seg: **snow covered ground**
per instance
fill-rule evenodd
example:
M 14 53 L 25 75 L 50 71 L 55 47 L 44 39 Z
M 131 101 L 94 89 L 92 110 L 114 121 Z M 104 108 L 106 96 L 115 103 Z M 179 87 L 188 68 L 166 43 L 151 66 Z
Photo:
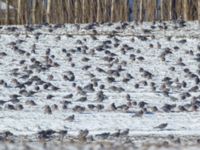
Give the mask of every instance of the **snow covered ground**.
M 4 26 L 0 27 L 0 118 L 0 132 L 9 131 L 18 137 L 25 136 L 31 137 L 36 135 L 37 138 L 38 132 L 51 129 L 58 133 L 64 130 L 68 132 L 66 138 L 71 136 L 76 137 L 80 135 L 80 130 L 88 129 L 89 133 L 86 137 L 92 136 L 96 140 L 101 139 L 105 140 L 112 139 L 111 134 L 120 131 L 120 136 L 132 138 L 139 137 L 166 137 L 170 136 L 181 137 L 197 137 L 193 142 L 197 141 L 200 134 L 200 115 L 199 110 L 200 104 L 199 81 L 200 69 L 200 43 L 199 38 L 200 32 L 198 24 L 189 22 L 184 28 L 181 23 L 158 23 L 153 26 L 152 23 L 145 23 L 141 25 L 121 23 L 100 25 L 96 24 L 84 25 L 61 25 L 24 27 L 20 26 Z M 165 127 L 155 127 L 166 123 Z M 105 137 L 103 134 L 109 134 Z

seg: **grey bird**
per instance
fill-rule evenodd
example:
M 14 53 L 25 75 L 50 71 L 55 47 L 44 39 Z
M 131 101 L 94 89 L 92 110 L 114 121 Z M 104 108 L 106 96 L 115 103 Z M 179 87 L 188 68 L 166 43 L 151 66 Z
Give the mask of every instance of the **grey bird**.
M 67 135 L 68 131 L 66 130 L 61 130 L 57 133 L 60 135 L 60 141 L 64 142 L 63 141 L 64 137 Z
M 65 99 L 69 99 L 73 97 L 73 94 L 69 94 L 63 97 Z
M 87 101 L 87 97 L 81 97 L 77 99 L 77 101 L 82 102 L 83 102 Z
M 117 106 L 116 108 L 115 103 L 112 103 L 111 106 L 111 110 L 113 111 L 117 110 Z
M 141 110 L 136 112 L 135 113 L 132 117 L 142 117 L 144 113 L 144 112 L 145 111 Z
M 90 132 L 86 129 L 84 130 L 80 130 L 78 136 L 78 138 L 82 138 L 87 136 L 89 133 Z
M 106 94 L 105 96 L 103 92 L 104 91 L 100 91 L 98 92 L 97 92 L 96 96 L 96 100 L 99 102 L 101 102 L 107 98 Z
M 168 125 L 168 123 L 163 123 L 159 125 L 153 128 L 157 129 L 163 129 L 167 127 Z
M 75 115 L 70 115 L 72 116 L 68 116 L 65 120 L 65 121 L 69 121 L 70 122 L 74 121 L 75 117 Z
M 120 133 L 120 136 L 127 136 L 129 133 L 129 129 L 126 129 Z
M 117 137 L 117 139 L 120 135 L 120 130 L 118 130 L 118 131 L 111 134 L 109 135 L 112 137 Z
M 47 114 L 52 114 L 52 111 L 49 105 L 45 105 L 44 108 L 44 113 Z
M 106 133 L 96 134 L 95 137 L 98 138 L 103 139 L 107 139 L 110 135 L 110 133 L 108 132 L 104 132 Z
M 32 100 L 28 100 L 24 103 L 27 105 L 34 106 L 38 104 L 34 103 L 36 102 Z

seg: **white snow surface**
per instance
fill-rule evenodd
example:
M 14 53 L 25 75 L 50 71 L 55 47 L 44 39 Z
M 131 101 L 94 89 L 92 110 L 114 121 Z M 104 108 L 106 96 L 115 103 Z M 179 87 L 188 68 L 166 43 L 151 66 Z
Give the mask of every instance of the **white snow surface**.
M 60 28 L 55 28 L 47 26 L 34 26 L 34 31 L 30 32 L 22 26 L 17 26 L 16 32 L 8 29 L 15 26 L 3 26 L 0 30 L 0 53 L 5 52 L 6 56 L 0 56 L 0 79 L 5 81 L 7 85 L 0 85 L 0 100 L 7 101 L 6 103 L 1 105 L 0 116 L 0 132 L 9 131 L 18 136 L 25 135 L 33 135 L 42 130 L 52 129 L 56 131 L 67 129 L 70 135 L 77 135 L 79 130 L 88 129 L 90 134 L 94 135 L 98 133 L 113 132 L 120 130 L 130 129 L 129 136 L 154 135 L 159 135 L 166 136 L 172 134 L 185 136 L 196 135 L 200 135 L 200 115 L 199 111 L 193 111 L 188 105 L 192 104 L 192 99 L 199 96 L 199 90 L 188 92 L 191 94 L 185 99 L 181 99 L 181 94 L 188 91 L 195 86 L 199 87 L 199 84 L 195 84 L 194 79 L 189 77 L 183 70 L 187 68 L 198 77 L 199 63 L 194 59 L 199 52 L 197 48 L 200 43 L 198 35 L 200 31 L 197 23 L 189 23 L 183 28 L 174 29 L 175 23 L 170 23 L 168 30 L 160 29 L 156 23 L 156 29 L 152 29 L 151 33 L 144 34 L 143 29 L 151 29 L 151 23 L 145 23 L 142 25 L 128 24 L 126 29 L 116 29 L 116 27 L 121 27 L 122 23 L 117 23 L 113 25 L 100 25 L 90 30 L 84 29 L 89 25 L 65 25 Z M 17 79 L 20 83 L 24 83 L 30 80 L 34 76 L 38 76 L 42 81 L 49 82 L 53 85 L 59 88 L 56 92 L 50 89 L 44 89 L 42 85 L 38 85 L 41 90 L 35 91 L 36 81 L 30 85 L 26 85 L 25 90 L 29 92 L 34 91 L 37 93 L 30 95 L 19 94 L 21 89 L 16 87 L 13 82 L 13 79 Z M 127 110 L 119 110 L 113 111 L 110 106 L 113 102 L 117 106 L 129 103 L 126 99 L 126 94 L 130 94 L 131 100 L 138 103 L 143 101 L 147 103 L 146 107 L 149 111 L 140 117 L 134 116 L 137 111 L 141 110 L 138 105 L 132 106 Z M 84 97 L 77 92 L 76 87 L 71 86 L 74 82 L 78 86 L 83 87 L 92 82 L 89 74 L 91 73 L 99 80 L 94 92 L 86 92 L 87 101 L 78 103 L 77 98 Z M 31 58 L 34 58 L 45 66 L 45 53 L 49 47 L 51 50 L 49 57 L 53 55 L 52 61 L 58 63 L 59 67 L 51 67 L 43 72 L 36 68 L 31 68 Z M 169 96 L 163 96 L 161 86 L 165 77 L 170 77 L 173 84 L 169 87 Z M 108 73 L 101 73 L 96 70 L 97 66 L 107 71 L 111 69 L 116 69 L 120 64 L 124 70 L 120 72 L 120 76 L 108 75 Z M 105 84 L 105 89 L 102 90 L 107 97 L 103 102 L 96 101 L 96 93 L 100 90 L 99 85 Z M 103 58 L 110 55 L 104 53 L 106 50 L 116 54 L 112 62 L 116 61 L 111 68 Z M 44 105 L 52 106 L 54 104 L 58 105 L 58 110 L 53 110 L 51 115 L 44 113 Z M 76 78 L 73 82 L 64 80 L 63 76 L 68 71 L 72 71 Z M 89 104 L 100 104 L 104 105 L 104 110 L 91 110 L 86 106 Z M 177 106 L 170 112 L 163 112 L 162 107 L 166 104 L 174 104 Z M 8 110 L 6 107 L 8 103 L 15 107 L 19 104 L 23 104 L 24 110 Z M 152 79 L 145 78 L 139 70 L 141 68 L 153 74 Z M 17 94 L 21 95 L 18 103 L 12 103 L 9 96 L 13 94 Z M 107 40 L 111 41 L 103 51 L 96 51 L 97 47 Z M 171 49 L 171 54 L 167 55 L 165 61 L 161 60 L 160 55 L 167 48 Z M 75 105 L 85 106 L 86 110 L 80 113 L 72 110 Z M 71 101 L 67 109 L 62 109 L 62 101 L 66 100 Z M 163 123 L 168 123 L 168 126 L 162 130 L 153 127 Z M 120 92 L 111 90 L 111 86 L 123 87 L 124 91 Z M 127 83 L 122 82 L 128 73 L 134 77 Z M 108 83 L 106 79 L 109 76 L 113 76 L 116 81 L 112 83 Z M 70 122 L 64 119 L 73 114 L 75 115 L 74 121 Z M 26 100 L 32 100 L 38 105 L 32 106 L 26 104 Z M 137 36 L 142 35 L 147 36 L 147 41 L 141 41 Z M 181 57 L 185 66 L 177 65 L 177 61 Z M 28 74 L 25 70 L 33 70 L 32 74 L 29 74 L 27 78 L 19 78 Z M 184 106 L 188 110 L 183 112 L 178 109 L 178 106 Z M 152 91 L 150 83 L 155 82 L 156 91 Z M 97 31 L 96 40 L 89 35 L 94 33 L 94 29 Z M 187 83 L 186 87 L 177 88 L 183 81 Z M 108 36 L 114 31 L 118 32 L 115 38 Z M 135 61 L 130 60 L 131 53 L 137 56 Z M 62 98 L 69 94 L 74 94 L 71 99 Z M 70 63 L 66 55 L 70 52 L 72 60 Z M 158 108 L 158 112 L 152 112 L 151 108 L 155 106 Z M 188 40 L 184 45 L 178 42 L 183 39 Z M 48 75 L 54 75 L 53 80 L 48 81 Z M 15 42 L 18 51 L 14 49 L 11 42 Z M 35 53 L 31 52 L 33 44 L 36 46 Z M 83 57 L 89 58 L 88 62 L 82 61 Z M 91 67 L 87 70 L 81 69 L 87 65 Z M 94 56 L 89 53 L 93 48 L 95 52 Z M 45 98 L 50 94 L 54 96 L 52 99 Z M 142 61 L 137 59 L 141 55 L 145 59 Z M 13 69 L 18 69 L 16 75 L 13 75 Z M 175 67 L 175 72 L 168 69 L 173 66 Z M 119 46 L 114 48 L 117 38 Z M 171 41 L 166 40 L 168 36 L 172 36 Z M 138 89 L 134 88 L 136 83 L 140 85 Z M 157 48 L 157 43 L 161 43 L 161 48 Z M 20 54 L 18 50 L 23 50 L 25 54 Z M 142 81 L 146 81 L 148 85 L 144 86 Z M 122 54 L 123 47 L 127 54 Z M 21 60 L 25 60 L 24 64 L 20 64 Z M 34 38 L 40 33 L 39 39 Z M 176 45 L 180 49 L 173 49 Z M 153 43 L 152 49 L 148 46 Z M 191 50 L 193 54 L 186 53 Z M 126 60 L 126 65 L 121 63 Z M 74 34 L 71 38 L 68 34 Z M 70 64 L 75 63 L 74 68 Z M 54 29 L 50 33 L 49 29 Z M 156 38 L 151 38 L 153 34 Z M 66 53 L 61 50 L 66 49 Z M 30 52 L 30 56 L 26 55 Z M 127 46 L 132 49 L 127 49 Z M 174 81 L 178 78 L 177 82 Z

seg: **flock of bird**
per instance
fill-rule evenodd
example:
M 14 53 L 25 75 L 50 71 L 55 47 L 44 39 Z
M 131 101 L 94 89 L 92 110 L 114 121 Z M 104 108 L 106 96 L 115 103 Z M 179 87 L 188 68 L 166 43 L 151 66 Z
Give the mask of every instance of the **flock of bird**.
M 94 23 L 83 26 L 73 25 L 79 30 L 84 29 L 93 33 L 89 35 L 67 35 L 52 34 L 57 29 L 65 29 L 64 25 L 49 25 L 25 26 L 26 34 L 16 33 L 21 27 L 1 27 L 0 31 L 7 31 L 12 33 L 11 38 L 2 44 L 0 44 L 0 105 L 1 111 L 21 111 L 30 109 L 42 112 L 47 115 L 52 115 L 56 112 L 61 111 L 72 112 L 73 114 L 66 117 L 65 121 L 73 123 L 76 119 L 76 115 L 87 112 L 93 113 L 106 112 L 120 112 L 132 114 L 133 118 L 137 117 L 139 119 L 146 114 L 182 112 L 194 112 L 199 110 L 200 104 L 200 95 L 198 94 L 200 82 L 200 46 L 198 41 L 169 36 L 159 39 L 153 34 L 154 30 L 168 30 L 168 23 L 154 23 L 142 30 L 141 35 L 135 36 L 117 36 L 118 31 L 126 30 L 126 28 L 135 28 L 138 24 L 121 23 L 114 27 L 113 23 L 105 24 L 104 27 L 112 28 L 114 30 L 106 35 L 98 35 L 101 33 L 97 29 L 99 24 Z M 110 137 L 127 137 L 129 134 L 129 129 L 120 129 L 113 133 L 106 132 L 101 134 L 97 134 L 93 137 L 87 128 L 79 131 L 77 138 L 82 141 L 89 140 L 93 140 L 96 138 L 107 139 Z M 55 134 L 59 134 L 63 139 L 67 134 L 68 130 L 55 131 L 50 129 L 41 131 L 37 133 L 39 139 L 47 139 Z M 184 20 L 173 25 L 175 31 L 186 26 Z M 48 40 L 47 35 L 34 31 L 46 27 L 51 35 Z M 168 123 L 164 122 L 154 127 L 155 130 L 163 130 L 168 127 Z M 0 42 L 6 38 L 6 35 L 0 35 Z M 4 138 L 13 134 L 9 132 L 5 132 Z M 151 96 L 149 100 L 144 98 L 149 92 Z

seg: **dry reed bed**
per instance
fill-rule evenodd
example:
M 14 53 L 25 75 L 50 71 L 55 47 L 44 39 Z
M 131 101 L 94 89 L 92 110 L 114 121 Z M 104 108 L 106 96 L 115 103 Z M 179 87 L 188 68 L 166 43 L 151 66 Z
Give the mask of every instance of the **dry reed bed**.
M 26 0 L 2 0 L 7 4 L 6 8 L 0 11 L 1 16 L 0 21 L 1 24 L 36 24 L 48 22 L 49 23 L 77 23 L 100 22 L 109 22 L 128 21 L 133 20 L 142 21 L 165 20 L 169 20 L 176 19 L 180 17 L 184 18 L 186 20 L 196 20 L 200 19 L 200 4 L 200 0 L 172 0 L 164 1 L 166 0 L 161 0 L 160 3 L 156 3 L 156 0 L 134 0 L 132 6 L 130 6 L 129 0 L 58 0 L 34 0 L 30 1 Z

